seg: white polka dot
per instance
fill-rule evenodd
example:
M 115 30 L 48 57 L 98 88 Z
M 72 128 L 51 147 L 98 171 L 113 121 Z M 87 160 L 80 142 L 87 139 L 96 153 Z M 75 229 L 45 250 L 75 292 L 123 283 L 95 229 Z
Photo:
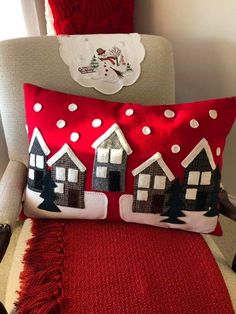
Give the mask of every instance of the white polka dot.
M 216 155 L 219 156 L 221 155 L 221 148 L 219 146 L 216 150 Z
M 75 103 L 71 103 L 68 107 L 69 111 L 73 112 L 77 110 L 78 108 L 78 107 Z
M 70 139 L 73 143 L 74 142 L 78 141 L 79 137 L 79 133 L 75 132 L 74 132 L 72 133 L 71 134 Z
M 102 120 L 100 119 L 94 119 L 92 122 L 92 126 L 95 128 L 100 127 L 102 124 Z
M 209 111 L 209 115 L 212 119 L 216 119 L 218 115 L 217 111 L 215 110 L 211 110 Z
M 171 151 L 174 153 L 179 153 L 181 149 L 179 145 L 176 144 L 171 147 Z
M 166 118 L 171 118 L 175 117 L 175 112 L 171 110 L 165 110 L 164 114 Z
M 148 126 L 144 126 L 146 127 L 143 127 L 142 132 L 144 135 L 150 135 L 151 134 L 151 130 Z
M 35 112 L 40 112 L 42 109 L 42 105 L 39 103 L 35 103 L 33 107 Z
M 132 116 L 134 114 L 134 110 L 132 109 L 127 109 L 125 112 L 126 116 Z
M 56 124 L 58 128 L 64 128 L 66 124 L 67 123 L 63 120 L 58 120 Z
M 199 124 L 197 120 L 193 119 L 190 121 L 190 126 L 193 128 L 198 128 L 199 126 Z
M 29 131 L 28 129 L 28 125 L 26 123 L 25 127 L 27 135 Z

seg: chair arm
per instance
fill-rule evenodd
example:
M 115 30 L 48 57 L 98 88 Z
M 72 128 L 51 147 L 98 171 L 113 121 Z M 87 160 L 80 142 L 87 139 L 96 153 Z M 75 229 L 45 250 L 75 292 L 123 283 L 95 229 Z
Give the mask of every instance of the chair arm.
M 4 255 L 11 237 L 11 230 L 13 229 L 18 216 L 21 209 L 22 199 L 26 184 L 27 173 L 27 169 L 25 165 L 19 162 L 15 161 L 10 161 L 6 169 L 0 182 L 0 262 Z
M 220 206 L 220 213 L 229 218 L 235 221 L 236 221 L 236 207 L 229 199 L 227 191 L 226 191 L 223 189 L 221 189 L 219 194 Z M 232 269 L 235 273 L 236 271 L 236 253 L 235 255 L 232 264 Z

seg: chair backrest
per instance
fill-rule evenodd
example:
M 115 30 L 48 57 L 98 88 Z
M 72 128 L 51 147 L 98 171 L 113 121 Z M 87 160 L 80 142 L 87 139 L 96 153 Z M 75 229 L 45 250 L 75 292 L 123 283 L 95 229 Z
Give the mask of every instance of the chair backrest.
M 146 53 L 145 58 L 142 64 L 141 76 L 136 83 L 128 87 L 124 87 L 121 91 L 113 95 L 104 95 L 92 88 L 86 88 L 79 85 L 71 78 L 68 67 L 63 62 L 59 53 L 59 44 L 57 38 L 53 36 L 47 37 L 36 37 L 17 39 L 0 42 L 0 107 L 4 131 L 10 160 L 17 160 L 27 164 L 28 156 L 28 145 L 27 136 L 25 128 L 25 121 L 23 93 L 23 83 L 28 82 L 46 88 L 74 94 L 87 96 L 124 102 L 125 101 L 147 104 L 174 103 L 174 74 L 172 50 L 169 43 L 166 39 L 156 36 L 146 35 L 142 35 L 142 43 L 144 44 Z

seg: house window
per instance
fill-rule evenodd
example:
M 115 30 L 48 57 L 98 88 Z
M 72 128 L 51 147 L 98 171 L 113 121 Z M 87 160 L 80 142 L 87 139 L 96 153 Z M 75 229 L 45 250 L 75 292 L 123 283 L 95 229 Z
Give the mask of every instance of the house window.
M 98 148 L 97 151 L 97 162 L 104 163 L 108 163 L 109 159 L 109 149 L 103 148 Z
M 34 180 L 35 177 L 35 173 L 33 169 L 29 169 L 28 177 L 32 180 Z
M 66 181 L 65 180 L 65 168 L 61 167 L 56 167 L 56 180 Z
M 138 180 L 138 187 L 141 188 L 149 188 L 150 184 L 150 177 L 152 177 L 148 174 L 140 174 Z
M 97 167 L 96 170 L 96 177 L 101 178 L 106 178 L 107 176 L 107 167 Z
M 44 169 L 44 156 L 36 155 L 36 167 L 42 169 Z
M 211 181 L 211 175 L 212 175 L 210 171 L 206 172 L 202 172 L 201 177 L 201 179 L 200 184 L 203 185 L 210 185 Z
M 30 157 L 30 166 L 35 167 L 35 154 L 32 154 L 31 152 Z
M 198 185 L 199 183 L 200 176 L 200 172 L 198 171 L 190 171 L 188 177 L 188 185 Z
M 110 160 L 111 163 L 114 164 L 122 164 L 122 160 L 123 150 L 121 149 L 111 149 Z
M 140 190 L 138 190 L 137 193 L 137 201 L 147 201 L 148 199 L 148 191 Z
M 57 182 L 56 184 L 57 186 L 54 191 L 57 193 L 63 194 L 64 192 L 64 184 L 63 183 L 59 183 Z
M 188 200 L 196 200 L 197 196 L 197 191 L 199 190 L 195 189 L 186 189 L 185 199 Z
M 166 187 L 166 177 L 164 176 L 155 176 L 154 183 L 154 189 L 160 190 L 164 190 Z
M 68 171 L 68 181 L 71 182 L 75 183 L 78 182 L 78 171 L 77 169 L 73 169 L 69 168 Z

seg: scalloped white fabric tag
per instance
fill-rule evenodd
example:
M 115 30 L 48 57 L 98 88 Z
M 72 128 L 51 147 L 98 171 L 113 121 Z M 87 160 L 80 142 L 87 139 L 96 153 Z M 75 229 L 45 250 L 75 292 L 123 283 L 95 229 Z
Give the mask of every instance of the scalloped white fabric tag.
M 69 67 L 71 77 L 79 84 L 85 87 L 92 87 L 104 94 L 114 94 L 121 90 L 123 86 L 128 86 L 134 84 L 140 76 L 141 70 L 141 63 L 145 56 L 145 49 L 141 41 L 141 36 L 135 32 L 130 34 L 113 34 L 83 35 L 58 36 L 58 40 L 60 45 L 59 51 L 62 59 Z

